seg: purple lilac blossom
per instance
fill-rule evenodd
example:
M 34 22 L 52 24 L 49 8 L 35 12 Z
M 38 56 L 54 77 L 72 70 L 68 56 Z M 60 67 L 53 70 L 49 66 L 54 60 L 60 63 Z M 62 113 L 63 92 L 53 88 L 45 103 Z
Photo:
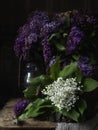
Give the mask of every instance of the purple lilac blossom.
M 25 39 L 29 33 L 29 29 L 30 31 L 29 26 L 26 22 L 26 24 L 19 28 L 18 33 L 18 35 L 15 40 L 14 50 L 17 57 L 18 56 L 19 57 L 23 52 L 22 53 L 22 49 L 25 45 Z
M 21 37 L 25 38 L 27 35 L 28 37 L 28 35 L 30 32 L 30 28 L 28 23 L 25 24 L 21 27 L 19 28 L 18 33 L 18 38 L 22 38 Z M 21 40 L 20 42 L 22 42 Z M 24 40 L 25 40 L 25 39 L 24 38 Z
M 42 43 L 43 51 L 43 55 L 45 63 L 49 63 L 52 57 L 52 53 L 51 48 L 48 42 L 49 35 L 50 37 L 51 35 L 52 34 L 56 32 L 54 31 L 58 31 L 57 30 L 63 22 L 62 21 L 60 18 L 56 19 L 55 21 L 48 23 L 46 23 L 43 27 L 42 29 L 41 27 L 41 35 L 43 38 Z
M 90 24 L 95 25 L 97 21 L 96 20 L 95 16 L 90 16 L 87 18 L 87 22 Z
M 29 44 L 32 44 L 32 42 L 35 43 L 37 42 L 38 37 L 36 33 L 31 33 L 27 38 Z
M 95 25 L 97 22 L 97 20 L 95 16 L 93 15 L 88 14 L 81 12 L 77 12 L 73 14 L 71 18 L 71 24 L 75 26 L 75 25 L 78 26 L 85 26 L 89 23 L 91 25 Z
M 76 24 L 76 26 L 80 26 L 86 24 L 86 17 L 83 13 L 77 12 L 76 12 L 72 15 L 71 20 L 71 24 L 75 26 Z
M 54 22 L 50 22 L 52 23 L 46 23 L 41 30 L 41 35 L 43 36 L 47 36 L 45 35 L 49 34 L 55 30 L 56 26 Z
M 72 27 L 70 32 L 69 35 L 67 43 L 67 49 L 69 53 L 70 51 L 70 53 L 77 49 L 77 48 L 82 40 L 84 36 L 83 30 L 82 32 L 78 27 L 73 26 L 75 27 Z
M 29 59 L 31 57 L 29 55 L 31 47 L 31 43 L 30 45 L 26 40 L 25 43 L 24 47 L 22 47 L 23 58 L 25 59 Z
M 46 23 L 41 30 L 41 36 L 43 36 L 43 37 L 52 33 L 56 31 L 54 30 L 57 30 L 61 24 L 62 23 L 59 19 L 58 21 L 54 21 L 49 23 Z
M 81 56 L 79 60 L 79 62 L 81 62 L 85 64 L 88 64 L 90 62 L 90 58 L 86 56 Z
M 18 57 L 21 55 L 22 51 L 22 47 L 24 46 L 22 42 L 21 43 L 21 44 L 17 42 L 19 39 L 20 38 L 17 38 L 14 46 L 15 55 Z
M 87 57 L 81 57 L 78 62 L 78 65 L 83 74 L 84 77 L 91 77 L 93 75 L 94 69 L 93 65 L 89 64 L 90 59 Z
M 29 56 L 26 56 L 30 50 L 31 49 L 31 43 L 32 44 L 32 46 L 36 46 L 35 43 L 40 42 L 38 40 L 40 37 L 41 39 L 40 31 L 43 25 L 49 21 L 49 17 L 46 12 L 41 12 L 35 11 L 28 19 L 26 24 L 20 28 L 18 32 L 18 36 L 16 38 L 15 42 L 14 49 L 16 56 L 20 57 L 18 56 L 22 55 L 24 59 Z M 28 45 L 26 45 L 27 43 L 30 44 L 30 45 L 26 46 Z M 25 42 L 28 42 L 26 43 L 25 45 Z M 33 42 L 34 42 L 33 45 L 32 42 Z
M 55 63 L 56 57 L 57 56 L 54 56 L 50 59 L 49 66 L 50 67 Z
M 75 13 L 71 18 L 71 24 L 74 25 L 83 25 L 84 24 L 86 20 L 84 16 L 79 13 Z
M 26 99 L 22 100 L 22 99 L 17 102 L 16 103 L 14 106 L 14 113 L 16 116 L 20 116 L 23 112 L 29 103 L 29 100 L 24 100 Z
M 52 57 L 52 53 L 51 48 L 49 44 L 50 43 L 46 43 L 48 42 L 44 40 L 42 43 L 43 51 L 43 55 L 45 63 L 49 63 Z
M 47 13 L 45 12 L 40 12 L 42 11 L 38 12 L 40 11 L 36 11 L 33 13 L 34 14 L 30 16 L 29 21 L 30 25 L 30 29 L 35 32 L 39 32 L 38 33 L 40 32 L 40 28 L 46 23 L 49 22 L 49 17 Z

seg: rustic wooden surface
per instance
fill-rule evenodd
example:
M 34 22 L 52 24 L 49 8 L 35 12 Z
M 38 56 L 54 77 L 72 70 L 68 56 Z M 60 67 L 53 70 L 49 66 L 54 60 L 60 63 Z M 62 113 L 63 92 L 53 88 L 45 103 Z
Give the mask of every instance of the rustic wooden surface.
M 47 130 L 52 130 L 56 128 L 57 124 L 53 122 L 41 121 L 34 121 L 31 119 L 27 119 L 29 120 L 24 121 L 20 124 L 16 125 L 18 124 L 15 124 L 14 119 L 14 113 L 13 108 L 16 101 L 20 99 L 10 99 L 5 105 L 1 111 L 0 109 L 0 130 L 11 129 L 22 129 L 20 130 L 25 129 L 29 129 L 36 130 L 34 129 L 39 130 L 44 130 L 42 129 Z
M 15 121 L 14 117 L 14 113 L 13 109 L 15 104 L 19 99 L 10 99 L 0 111 L 0 130 L 8 130 L 8 129 L 10 130 L 15 129 L 22 130 L 26 129 L 25 130 L 31 129 L 32 130 L 98 130 L 98 114 L 92 119 L 86 122 L 82 123 L 59 123 L 44 121 L 34 121 L 33 119 L 29 119 L 24 121 L 20 124 L 16 124 Z

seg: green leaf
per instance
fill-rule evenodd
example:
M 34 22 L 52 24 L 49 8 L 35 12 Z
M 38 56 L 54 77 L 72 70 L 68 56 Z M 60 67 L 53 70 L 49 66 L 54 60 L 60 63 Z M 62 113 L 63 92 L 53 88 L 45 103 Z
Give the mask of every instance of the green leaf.
M 37 86 L 42 84 L 45 85 L 47 83 L 51 82 L 51 80 L 52 80 L 50 76 L 46 75 L 40 75 L 40 76 L 33 78 L 30 79 L 30 82 L 31 86 Z
M 49 110 L 52 106 L 49 104 L 47 100 L 42 100 L 44 99 L 37 98 L 34 102 L 30 103 L 26 108 L 23 114 L 19 116 L 19 120 L 23 120 L 29 118 L 34 118 L 39 116 L 40 115 L 44 114 L 45 112 L 45 108 L 49 108 Z M 43 108 L 44 108 L 44 109 L 43 110 Z
M 32 103 L 29 103 L 25 109 L 25 111 L 31 108 L 32 107 Z
M 75 61 L 79 60 L 80 56 L 78 55 L 74 55 L 72 56 L 74 60 L 77 60 Z
M 59 33 L 54 33 L 49 37 L 48 42 L 52 42 L 50 41 L 55 38 L 59 38 Z
M 23 120 L 28 118 L 27 113 L 25 113 L 21 114 L 18 118 L 18 120 Z
M 62 71 L 59 73 L 59 77 L 61 77 L 65 79 L 71 77 L 76 77 L 77 82 L 81 82 L 81 81 L 83 77 L 83 76 L 79 68 L 78 67 L 77 62 L 72 62 L 72 63 L 64 67 Z
M 60 71 L 60 61 L 58 57 L 55 62 L 51 67 L 50 69 L 51 77 L 53 80 L 56 80 Z
M 39 113 L 35 111 L 32 111 L 32 108 L 31 111 L 27 111 L 27 112 L 22 114 L 17 118 L 20 120 L 24 120 L 30 118 L 34 118 L 42 114 L 43 114 L 43 112 L 39 112 Z
M 45 75 L 43 75 L 33 78 L 30 79 L 30 86 L 23 91 L 24 95 L 24 97 L 28 99 L 31 99 L 37 96 L 36 95 L 37 92 L 40 88 L 40 86 L 42 90 L 43 86 L 48 84 L 51 83 L 51 78 L 49 76 Z
M 59 73 L 59 77 L 61 77 L 66 78 L 70 76 L 74 73 L 76 72 L 77 68 L 77 63 L 75 62 L 73 62 L 69 65 L 65 66 L 61 72 Z
M 75 72 L 75 76 L 78 78 L 76 78 L 77 82 L 81 82 L 83 77 L 83 75 L 80 69 L 79 70 L 78 66 Z
M 71 110 L 67 112 L 68 111 L 64 110 L 63 109 L 62 114 L 67 117 L 77 122 L 78 122 L 78 120 L 80 116 L 80 114 L 74 109 Z
M 56 48 L 60 51 L 65 51 L 66 47 L 65 49 L 65 46 L 59 43 L 55 43 Z
M 45 102 L 47 101 L 39 98 L 37 98 L 33 103 L 33 105 L 37 107 L 41 105 Z
M 68 36 L 68 34 L 67 33 L 63 33 L 63 36 L 64 38 Z
M 45 75 L 42 75 L 38 76 L 34 78 L 30 78 L 30 84 L 33 86 L 37 86 L 41 84 L 45 79 Z
M 44 77 L 44 81 L 43 79 L 42 84 L 43 86 L 49 84 L 53 82 L 52 78 L 48 75 L 45 75 Z
M 37 87 L 29 87 L 27 88 L 23 91 L 24 95 L 25 98 L 28 99 L 33 99 L 35 97 L 37 89 Z
M 81 113 L 82 116 L 87 107 L 87 104 L 85 100 L 84 99 L 80 99 L 77 105 L 80 113 Z
M 39 104 L 39 100 L 40 99 L 36 100 L 35 99 L 34 104 L 32 103 L 29 104 L 26 108 L 23 114 L 19 116 L 19 120 L 22 120 L 33 117 L 37 117 L 38 115 L 42 114 L 42 112 L 38 112 L 39 107 L 37 106 L 39 106 L 43 103 L 41 101 Z M 36 105 L 38 101 L 39 105 L 36 106 Z
M 91 78 L 85 78 L 84 81 L 83 86 L 84 84 L 83 91 L 86 92 L 90 92 L 94 90 L 98 87 L 98 81 L 95 80 Z

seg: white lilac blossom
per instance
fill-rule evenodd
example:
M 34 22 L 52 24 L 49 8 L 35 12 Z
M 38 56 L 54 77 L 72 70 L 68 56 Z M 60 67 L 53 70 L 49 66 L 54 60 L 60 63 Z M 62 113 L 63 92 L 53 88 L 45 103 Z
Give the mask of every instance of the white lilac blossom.
M 79 98 L 79 95 L 77 95 L 77 91 L 79 91 L 82 89 L 80 88 L 84 86 L 80 85 L 80 83 L 77 83 L 76 78 L 68 78 L 65 80 L 61 77 L 58 78 L 58 79 L 51 84 L 50 84 L 45 87 L 46 88 L 42 90 L 42 93 L 48 97 L 45 97 L 49 100 L 51 100 L 52 104 L 58 108 L 59 110 L 66 109 L 68 111 L 72 109 L 70 108 L 73 108 L 76 102 Z

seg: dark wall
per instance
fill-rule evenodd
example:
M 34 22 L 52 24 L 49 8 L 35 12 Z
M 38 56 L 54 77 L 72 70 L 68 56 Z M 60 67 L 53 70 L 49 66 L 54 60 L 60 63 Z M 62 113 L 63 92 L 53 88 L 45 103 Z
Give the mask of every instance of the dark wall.
M 2 99 L 8 99 L 9 97 L 13 97 L 18 95 L 18 60 L 15 55 L 13 49 L 15 37 L 17 33 L 18 28 L 22 25 L 23 25 L 27 18 L 30 12 L 36 10 L 44 10 L 50 12 L 58 12 L 70 10 L 75 9 L 82 9 L 90 11 L 93 11 L 94 13 L 98 13 L 98 1 L 96 0 L 2 0 L 0 3 L 0 101 L 2 101 Z

